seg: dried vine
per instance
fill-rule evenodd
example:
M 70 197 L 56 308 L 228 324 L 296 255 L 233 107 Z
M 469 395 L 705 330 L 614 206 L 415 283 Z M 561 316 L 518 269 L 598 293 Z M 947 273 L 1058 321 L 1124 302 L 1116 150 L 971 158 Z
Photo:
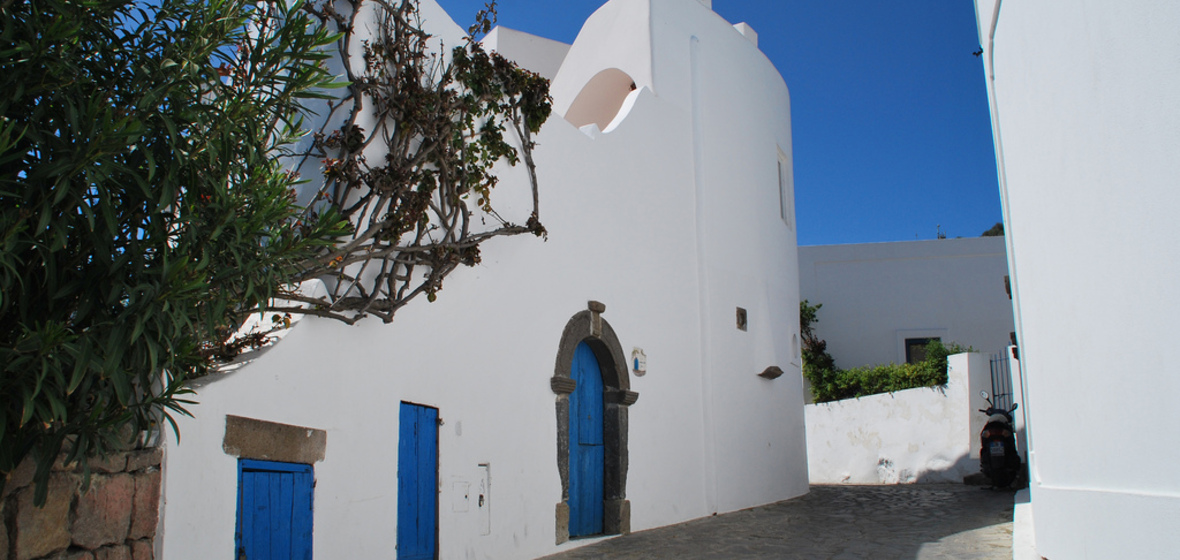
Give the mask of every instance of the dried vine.
M 546 236 L 539 218 L 537 181 L 532 154 L 534 137 L 551 112 L 548 81 L 481 47 L 474 37 L 488 32 L 495 21 L 494 1 L 480 12 L 464 43 L 447 52 L 422 29 L 417 0 L 332 0 L 306 3 L 304 9 L 341 35 L 335 45 L 349 85 L 344 96 L 329 102 L 325 122 L 298 161 L 297 170 L 304 175 L 323 174 L 310 182 L 316 188 L 301 223 L 314 223 L 323 212 L 341 213 L 353 226 L 352 234 L 304 265 L 296 280 L 324 279 L 328 289 L 320 298 L 291 289 L 282 296 L 292 304 L 273 306 L 274 310 L 330 317 L 351 324 L 370 314 L 390 323 L 398 309 L 422 293 L 433 302 L 446 276 L 460 265 L 473 266 L 480 262 L 480 244 L 492 238 L 525 233 Z M 492 204 L 492 191 L 499 181 L 492 168 L 502 159 L 514 166 L 523 160 L 532 189 L 532 211 L 522 225 L 501 217 Z

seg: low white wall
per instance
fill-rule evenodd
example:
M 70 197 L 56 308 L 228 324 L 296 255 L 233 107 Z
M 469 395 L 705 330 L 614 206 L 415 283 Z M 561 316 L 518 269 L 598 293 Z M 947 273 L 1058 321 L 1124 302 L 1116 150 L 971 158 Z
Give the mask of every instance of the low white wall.
M 805 408 L 810 482 L 814 483 L 889 484 L 923 482 L 962 482 L 963 477 L 979 471 L 975 424 L 982 426 L 983 414 L 979 413 L 978 380 L 985 379 L 989 366 L 987 357 L 977 353 L 961 353 L 949 357 L 948 383 L 945 387 L 921 388 L 826 403 L 808 404 Z

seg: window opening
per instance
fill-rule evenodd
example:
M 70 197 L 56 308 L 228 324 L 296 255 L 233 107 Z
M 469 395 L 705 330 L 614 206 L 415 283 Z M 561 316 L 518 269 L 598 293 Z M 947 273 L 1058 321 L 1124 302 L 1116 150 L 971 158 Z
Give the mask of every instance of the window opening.
M 927 337 L 925 338 L 909 338 L 905 339 L 905 348 L 906 362 L 910 364 L 915 364 L 924 361 L 926 357 L 926 346 L 933 341 L 941 341 L 940 337 Z

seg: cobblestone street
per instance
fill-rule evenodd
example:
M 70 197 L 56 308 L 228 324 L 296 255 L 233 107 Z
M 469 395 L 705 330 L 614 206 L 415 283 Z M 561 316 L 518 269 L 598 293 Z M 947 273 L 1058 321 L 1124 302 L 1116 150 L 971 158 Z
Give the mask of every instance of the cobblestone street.
M 1013 491 L 985 489 L 977 486 L 925 484 L 880 486 L 812 486 L 809 494 L 792 500 L 605 540 L 596 544 L 546 557 L 550 560 L 753 559 L 902 559 L 1011 560 Z

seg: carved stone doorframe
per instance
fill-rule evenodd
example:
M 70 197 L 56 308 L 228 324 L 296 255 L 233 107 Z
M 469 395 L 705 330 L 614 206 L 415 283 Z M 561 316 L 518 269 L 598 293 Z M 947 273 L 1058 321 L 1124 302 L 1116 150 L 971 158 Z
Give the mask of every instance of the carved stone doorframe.
M 569 486 L 570 482 L 569 397 L 577 385 L 570 376 L 575 350 L 580 343 L 585 342 L 593 352 L 601 368 L 604 388 L 604 518 L 604 534 L 626 534 L 630 532 L 630 503 L 626 498 L 626 483 L 628 464 L 628 408 L 638 400 L 638 393 L 631 391 L 627 359 L 613 329 L 601 316 L 605 311 L 605 304 L 590 300 L 587 309 L 576 314 L 568 321 L 563 331 L 558 350 L 554 375 L 550 380 L 551 389 L 556 395 L 556 410 L 558 430 L 557 460 L 562 488 L 561 500 L 556 506 L 556 542 L 560 544 L 569 540 Z

